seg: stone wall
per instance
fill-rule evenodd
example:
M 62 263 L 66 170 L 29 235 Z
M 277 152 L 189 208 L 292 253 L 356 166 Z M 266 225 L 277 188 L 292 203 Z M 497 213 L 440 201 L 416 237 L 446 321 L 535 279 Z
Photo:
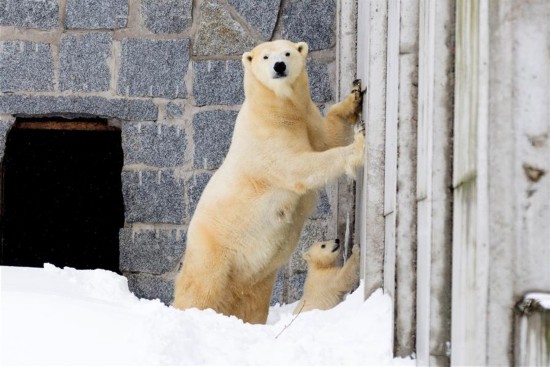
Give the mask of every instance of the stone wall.
M 322 110 L 334 100 L 336 80 L 336 0 L 42 0 L 2 0 L 0 6 L 0 153 L 3 149 L 6 133 L 17 116 L 100 116 L 121 127 L 125 163 L 121 177 L 123 189 L 126 222 L 120 233 L 120 270 L 129 280 L 130 288 L 139 296 L 150 298 L 158 297 L 167 303 L 171 300 L 172 280 L 178 269 L 185 246 L 186 229 L 202 191 L 211 176 L 221 164 L 229 146 L 235 118 L 243 99 L 241 54 L 263 41 L 282 38 L 306 42 L 310 45 L 309 71 L 312 97 Z M 312 241 L 336 237 L 337 183 L 322 192 L 316 213 L 305 227 L 301 248 Z M 306 268 L 297 251 L 287 268 L 281 270 L 272 301 L 291 301 L 300 297 Z

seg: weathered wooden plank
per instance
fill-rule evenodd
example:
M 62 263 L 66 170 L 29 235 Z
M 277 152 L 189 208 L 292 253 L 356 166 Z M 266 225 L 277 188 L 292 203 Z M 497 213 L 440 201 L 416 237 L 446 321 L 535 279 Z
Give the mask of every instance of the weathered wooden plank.
M 101 122 L 85 121 L 52 121 L 30 122 L 17 122 L 14 127 L 22 129 L 45 130 L 67 130 L 90 131 L 116 131 L 121 129 L 114 126 L 110 126 L 106 123 Z
M 490 185 L 489 194 L 490 208 L 489 219 L 490 240 L 489 244 L 491 259 L 489 274 L 489 282 L 490 286 L 487 313 L 487 365 L 514 365 L 512 352 L 513 306 L 517 300 L 514 295 L 516 246 L 518 245 L 517 226 L 517 210 L 516 189 L 518 180 L 516 162 L 516 134 L 513 116 L 514 99 L 513 84 L 513 68 L 514 60 L 513 49 L 514 17 L 517 12 L 512 1 L 503 0 L 489 3 L 491 45 L 490 56 L 491 73 L 489 84 L 491 98 L 489 108 L 490 121 L 489 148 Z
M 369 2 L 359 1 L 358 25 L 361 30 L 358 36 L 358 70 L 369 89 L 364 106 L 364 112 L 363 116 L 366 126 L 366 159 L 363 180 L 363 191 L 360 211 L 361 215 L 361 223 L 360 238 L 362 249 L 362 258 L 363 278 L 365 282 L 365 297 L 369 296 L 374 290 L 383 286 L 384 242 L 384 204 L 385 130 L 386 86 L 386 38 L 380 35 L 387 34 L 387 2 L 382 0 L 374 0 Z
M 396 305 L 395 314 L 395 342 L 394 351 L 397 356 L 408 356 L 415 352 L 416 274 L 416 220 L 416 166 L 417 88 L 417 55 L 412 48 L 410 53 L 400 55 L 399 108 L 397 177 L 396 225 L 395 292 Z M 414 28 L 407 31 L 414 33 Z
M 456 44 L 454 144 L 454 215 L 453 226 L 452 331 L 451 339 L 452 348 L 451 363 L 457 365 L 481 365 L 486 364 L 488 276 L 489 263 L 488 228 L 488 65 L 489 36 L 488 31 L 488 6 L 486 2 L 479 2 L 472 0 L 462 0 L 457 3 L 456 32 Z
M 430 324 L 429 328 L 430 336 L 429 348 L 430 352 L 430 365 L 439 366 L 447 366 L 450 362 L 450 344 L 451 332 L 450 328 L 451 314 L 452 238 L 452 192 L 450 188 L 452 183 L 452 145 L 454 82 L 454 60 L 455 0 L 438 0 L 435 5 L 434 35 L 434 48 L 433 121 L 431 171 L 431 243 L 430 250 L 431 254 L 430 291 Z
M 350 92 L 353 80 L 357 79 L 357 2 L 353 0 L 343 0 L 337 2 L 337 12 L 336 63 L 336 93 L 335 100 L 339 101 L 345 98 Z M 337 238 L 346 240 L 344 244 L 346 250 L 351 250 L 353 240 L 359 238 L 354 236 L 355 220 L 356 186 L 358 191 L 357 196 L 359 196 L 361 191 L 360 181 L 356 183 L 347 177 L 341 177 L 337 183 L 337 214 L 336 218 L 337 226 Z M 362 168 L 357 176 L 362 177 Z
M 530 3 L 521 3 L 519 10 L 516 6 L 516 18 L 514 34 L 514 100 L 513 117 L 516 124 L 517 153 L 516 174 L 518 178 L 517 197 L 520 201 L 519 207 L 521 220 L 520 237 L 521 242 L 517 248 L 517 255 L 519 271 L 516 278 L 517 286 L 516 295 L 524 293 L 529 290 L 540 289 L 550 290 L 550 247 L 547 242 L 550 236 L 550 145 L 548 141 L 550 134 L 550 46 L 550 3 L 538 1 Z
M 385 152 L 384 202 L 385 232 L 384 281 L 384 290 L 395 300 L 395 284 L 396 240 L 395 234 L 396 230 L 396 202 L 397 180 L 397 133 L 399 102 L 399 50 L 400 10 L 400 4 L 399 0 L 389 0 L 388 5 L 387 60 L 386 77 L 386 107 Z
M 429 365 L 430 319 L 430 290 L 431 268 L 431 228 L 432 216 L 431 187 L 433 140 L 433 104 L 434 62 L 434 40 L 435 2 L 426 0 L 420 2 L 419 15 L 419 68 L 418 113 L 417 184 L 418 216 L 417 271 L 417 337 L 416 342 L 417 360 L 419 365 Z

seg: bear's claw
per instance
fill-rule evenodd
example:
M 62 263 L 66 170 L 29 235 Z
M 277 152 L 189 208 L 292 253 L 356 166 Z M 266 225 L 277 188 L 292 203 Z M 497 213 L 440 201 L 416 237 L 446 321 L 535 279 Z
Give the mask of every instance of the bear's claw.
M 355 126 L 355 133 L 363 133 L 361 134 L 365 135 L 366 127 L 365 122 L 361 119 Z

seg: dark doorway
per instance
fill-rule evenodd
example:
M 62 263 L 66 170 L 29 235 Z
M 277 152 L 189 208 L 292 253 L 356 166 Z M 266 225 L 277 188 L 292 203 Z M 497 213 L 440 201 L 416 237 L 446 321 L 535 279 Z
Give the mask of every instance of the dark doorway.
M 120 130 L 109 126 L 103 120 L 62 120 L 19 119 L 8 134 L 2 168 L 1 265 L 40 267 L 46 262 L 59 266 L 68 266 L 80 269 L 91 269 L 100 268 L 119 272 L 119 229 L 124 225 L 124 211 L 121 187 L 121 172 L 123 161 Z

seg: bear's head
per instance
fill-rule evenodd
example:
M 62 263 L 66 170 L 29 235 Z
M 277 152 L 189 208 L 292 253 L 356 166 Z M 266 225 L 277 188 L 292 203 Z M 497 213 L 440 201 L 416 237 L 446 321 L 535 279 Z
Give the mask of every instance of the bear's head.
M 339 240 L 337 239 L 331 241 L 319 242 L 312 245 L 310 247 L 305 253 L 304 251 L 303 257 L 306 261 L 310 267 L 319 268 L 327 268 L 336 266 L 340 255 L 340 247 Z
M 306 60 L 308 53 L 308 45 L 304 42 L 295 43 L 283 40 L 262 43 L 257 46 L 251 51 L 243 53 L 242 60 L 245 72 L 245 93 L 247 97 L 258 92 L 257 87 L 255 91 L 254 86 L 258 82 L 264 87 L 273 92 L 278 97 L 285 97 L 289 98 L 293 96 L 293 90 L 306 87 L 305 93 L 309 95 L 308 82 L 306 68 Z

